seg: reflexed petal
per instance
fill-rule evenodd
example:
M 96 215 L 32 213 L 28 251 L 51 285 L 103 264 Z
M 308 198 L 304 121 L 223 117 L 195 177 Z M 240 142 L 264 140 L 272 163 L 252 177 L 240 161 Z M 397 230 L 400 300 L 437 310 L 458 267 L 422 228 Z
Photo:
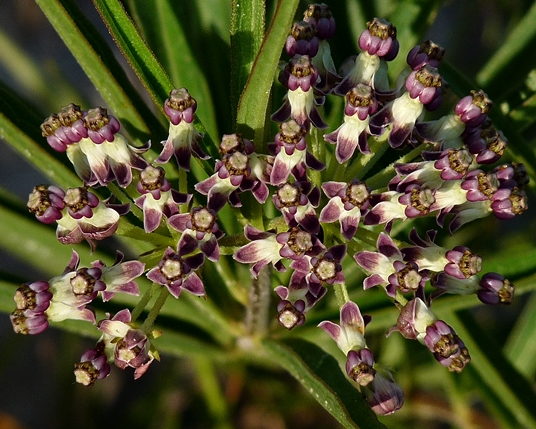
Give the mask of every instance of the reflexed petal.
M 106 156 L 101 146 L 102 145 L 95 144 L 90 138 L 84 138 L 78 144 L 80 149 L 86 157 L 89 165 L 99 184 L 106 186 L 108 182 L 108 177 L 110 169 Z
M 203 283 L 196 273 L 192 273 L 185 279 L 181 287 L 194 295 L 199 296 L 205 296 L 205 289 Z
M 73 166 L 78 176 L 86 183 L 90 183 L 92 178 L 92 172 L 86 156 L 82 151 L 78 144 L 71 144 L 67 146 L 67 155 Z
M 330 199 L 326 205 L 322 210 L 319 217 L 319 221 L 323 223 L 331 223 L 339 220 L 343 211 L 343 205 L 342 201 L 339 196 L 334 198 Z
M 116 320 L 102 320 L 98 325 L 98 329 L 106 334 L 110 335 L 117 338 L 123 338 L 128 332 L 132 328 L 128 325 L 122 321 Z
M 340 326 L 330 321 L 322 321 L 318 326 L 331 336 L 331 338 L 337 342 L 341 336 L 342 331 Z

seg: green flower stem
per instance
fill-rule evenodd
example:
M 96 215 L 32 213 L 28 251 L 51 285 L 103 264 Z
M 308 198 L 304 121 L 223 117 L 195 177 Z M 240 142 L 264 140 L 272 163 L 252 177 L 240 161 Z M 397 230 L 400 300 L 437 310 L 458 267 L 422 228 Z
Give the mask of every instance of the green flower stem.
M 376 189 L 386 187 L 395 174 L 394 164 L 407 163 L 412 161 L 418 156 L 426 149 L 426 145 L 420 145 L 415 148 L 403 156 L 399 158 L 396 162 L 391 164 L 378 173 L 368 179 L 367 180 L 367 185 L 372 189 Z
M 159 285 L 155 285 L 160 288 L 160 293 L 158 297 L 150 311 L 149 314 L 143 323 L 140 329 L 147 333 L 153 325 L 159 313 L 170 293 L 168 289 Z
M 346 284 L 342 283 L 343 284 L 334 284 L 334 290 L 337 301 L 339 308 L 343 308 L 342 307 L 346 302 L 350 301 L 349 295 L 347 289 Z
M 147 290 L 142 297 L 138 303 L 132 311 L 131 316 L 131 322 L 135 322 L 140 315 L 141 314 L 152 297 L 161 286 L 157 284 L 153 283 L 152 287 Z
M 175 242 L 172 238 L 164 236 L 155 232 L 148 234 L 145 231 L 145 230 L 132 224 L 125 219 L 125 217 L 121 217 L 119 223 L 118 228 L 116 232 L 117 235 L 127 237 L 146 242 L 152 243 L 156 245 L 165 246 L 175 246 Z
M 322 133 L 319 129 L 312 127 L 310 134 L 311 150 L 312 154 L 319 160 L 325 163 L 326 159 L 326 146 L 324 141 L 322 137 Z M 310 178 L 313 184 L 317 186 L 321 186 L 322 182 L 322 177 L 320 171 L 309 170 Z
M 215 421 L 214 429 L 233 429 L 229 419 L 229 410 L 227 405 L 227 401 L 220 387 L 217 373 L 213 362 L 207 357 L 198 357 L 191 360 L 196 371 L 202 392 L 204 398 L 210 413 Z
M 403 307 L 407 304 L 408 300 L 404 297 L 400 291 L 398 291 L 396 292 L 395 301 L 396 303 Z
M 246 334 L 252 336 L 262 336 L 266 333 L 268 326 L 268 313 L 270 301 L 271 287 L 271 267 L 266 266 L 261 269 L 257 278 L 252 280 L 249 295 L 249 303 L 246 308 L 245 327 Z
M 247 290 L 238 280 L 236 274 L 231 267 L 228 262 L 227 258 L 220 257 L 218 264 L 213 264 L 221 278 L 225 280 L 224 283 L 225 286 L 233 298 L 245 306 L 247 305 Z
M 345 164 L 341 165 L 337 160 L 334 152 L 333 152 L 327 166 L 327 169 L 322 172 L 324 181 L 337 180 L 344 168 L 342 168 Z
M 376 245 L 379 234 L 378 232 L 369 230 L 365 228 L 361 227 L 357 230 L 356 234 L 356 238 L 357 238 L 361 241 L 372 246 L 372 247 L 376 247 Z
M 362 154 L 349 165 L 345 172 L 344 179 L 348 182 L 354 179 L 362 180 L 368 172 L 382 157 L 387 150 L 389 146 L 385 139 L 372 138 L 374 139 L 369 139 L 369 146 L 372 153 L 373 154 L 367 155 Z

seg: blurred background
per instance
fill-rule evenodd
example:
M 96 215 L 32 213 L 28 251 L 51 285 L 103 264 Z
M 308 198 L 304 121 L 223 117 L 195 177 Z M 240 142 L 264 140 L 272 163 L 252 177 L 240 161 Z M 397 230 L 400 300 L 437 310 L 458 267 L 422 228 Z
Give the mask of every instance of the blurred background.
M 107 428 L 224 428 L 226 424 L 213 421 L 205 400 L 207 389 L 202 386 L 204 363 L 162 355 L 162 362 L 153 364 L 145 376 L 134 382 L 131 371 L 113 368 L 110 377 L 90 388 L 74 384 L 73 365 L 87 349 L 93 347 L 94 339 L 81 338 L 53 328 L 33 338 L 14 334 L 7 314 L 0 313 L 0 429 Z M 1 0 L 0 5 L 0 79 L 19 92 L 42 107 L 43 119 L 71 101 L 87 107 L 105 104 L 34 1 L 30 0 Z M 233 427 L 247 429 L 308 429 L 341 427 L 288 373 L 235 364 L 224 367 L 217 375 L 232 413 Z M 480 1 L 444 0 L 426 37 L 443 46 L 449 63 L 472 79 L 533 3 L 519 0 L 492 0 Z M 406 385 L 418 384 L 408 398 L 411 408 L 402 410 L 396 418 L 383 420 L 388 427 L 465 428 L 500 428 L 474 392 L 471 416 L 456 415 L 457 404 L 446 403 L 442 392 L 435 388 L 434 376 L 425 366 L 418 368 L 422 373 L 409 376 L 398 374 Z M 456 239 L 456 244 L 468 245 L 474 252 L 483 256 L 500 250 L 503 245 L 535 232 L 534 210 L 514 220 L 500 223 L 494 219 L 483 220 L 475 235 L 466 229 Z M 35 185 L 44 181 L 40 174 L 4 142 L 0 139 L 0 186 L 24 201 Z M 472 314 L 499 344 L 505 339 L 529 298 L 528 293 L 508 308 L 494 309 L 479 307 Z M 0 251 L 0 275 L 6 273 L 22 282 L 44 278 L 41 272 Z M 78 5 L 109 41 L 113 43 L 90 1 L 79 0 Z M 474 390 L 469 377 L 458 377 L 444 372 L 441 384 L 454 387 L 464 382 L 469 393 Z M 46 71 L 49 80 L 43 84 L 34 80 L 25 59 L 33 61 Z M 365 24 L 353 22 L 346 12 L 333 3 L 332 8 L 339 27 Z M 412 357 L 428 353 L 417 344 L 406 344 Z M 339 41 L 347 51 L 357 53 L 355 40 Z M 384 357 L 394 352 L 398 344 L 396 340 L 391 343 L 392 350 L 383 350 Z M 333 49 L 337 65 L 345 58 L 336 58 L 342 49 Z M 82 94 L 73 100 L 72 86 Z M 529 206 L 534 207 L 534 196 L 529 194 Z M 432 387 L 426 390 L 428 376 Z

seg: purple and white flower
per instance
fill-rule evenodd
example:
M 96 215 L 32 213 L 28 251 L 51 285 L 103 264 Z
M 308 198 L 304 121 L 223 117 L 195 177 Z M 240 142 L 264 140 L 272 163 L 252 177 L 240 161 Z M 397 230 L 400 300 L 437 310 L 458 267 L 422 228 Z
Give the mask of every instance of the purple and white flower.
M 165 177 L 165 172 L 163 168 L 149 165 L 144 170 L 140 172 L 140 179 L 137 185 L 137 189 L 142 195 L 135 200 L 135 204 L 139 207 L 143 209 L 144 228 L 147 233 L 152 232 L 157 229 L 161 222 L 163 216 L 169 218 L 178 213 L 178 205 L 188 203 L 193 195 L 189 194 L 183 194 L 172 189 L 170 184 Z
M 168 220 L 171 227 L 183 233 L 178 244 L 178 250 L 180 254 L 188 254 L 199 248 L 204 255 L 211 261 L 216 262 L 219 260 L 219 249 L 218 240 L 225 234 L 220 230 L 216 220 L 216 211 L 203 207 L 195 207 L 189 213 L 177 214 L 173 216 Z
M 378 252 L 362 251 L 355 254 L 354 258 L 360 267 L 370 274 L 363 282 L 364 289 L 368 289 L 375 286 L 380 286 L 384 287 L 389 297 L 396 297 L 397 290 L 404 293 L 411 291 L 415 292 L 420 288 L 424 287 L 425 282 L 428 280 L 428 273 L 422 270 L 413 262 L 405 262 L 402 253 L 389 235 L 382 232 L 378 235 L 377 246 Z
M 336 182 L 326 182 L 322 184 L 322 188 L 327 197 L 330 199 L 320 212 L 319 219 L 320 223 L 331 223 L 336 221 L 340 221 L 340 232 L 347 240 L 351 240 L 357 231 L 360 219 L 363 214 L 367 212 L 369 205 L 370 190 L 365 184 L 356 180 L 350 183 Z
M 164 111 L 170 120 L 169 133 L 167 140 L 163 141 L 163 150 L 155 161 L 157 164 L 165 164 L 174 156 L 180 168 L 190 172 L 190 165 L 192 153 L 199 159 L 206 159 L 211 158 L 202 149 L 199 143 L 203 137 L 202 133 L 198 132 L 193 123 L 194 118 L 197 107 L 197 102 L 189 93 L 185 87 L 178 89 L 173 89 L 164 103 Z
M 165 286 L 175 298 L 179 298 L 180 294 L 184 290 L 196 296 L 205 296 L 205 290 L 202 279 L 194 272 L 201 267 L 204 262 L 204 255 L 199 253 L 192 256 L 183 258 L 181 254 L 168 247 L 165 251 L 158 265 L 152 269 L 146 274 L 147 278 L 156 283 Z

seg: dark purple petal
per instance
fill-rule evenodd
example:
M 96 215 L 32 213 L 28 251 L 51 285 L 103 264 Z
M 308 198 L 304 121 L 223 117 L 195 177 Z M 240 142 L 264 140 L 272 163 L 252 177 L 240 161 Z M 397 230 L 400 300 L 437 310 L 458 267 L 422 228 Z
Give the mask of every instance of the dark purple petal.
M 185 279 L 181 287 L 194 295 L 199 296 L 205 296 L 205 289 L 203 283 L 196 273 L 192 273 Z

